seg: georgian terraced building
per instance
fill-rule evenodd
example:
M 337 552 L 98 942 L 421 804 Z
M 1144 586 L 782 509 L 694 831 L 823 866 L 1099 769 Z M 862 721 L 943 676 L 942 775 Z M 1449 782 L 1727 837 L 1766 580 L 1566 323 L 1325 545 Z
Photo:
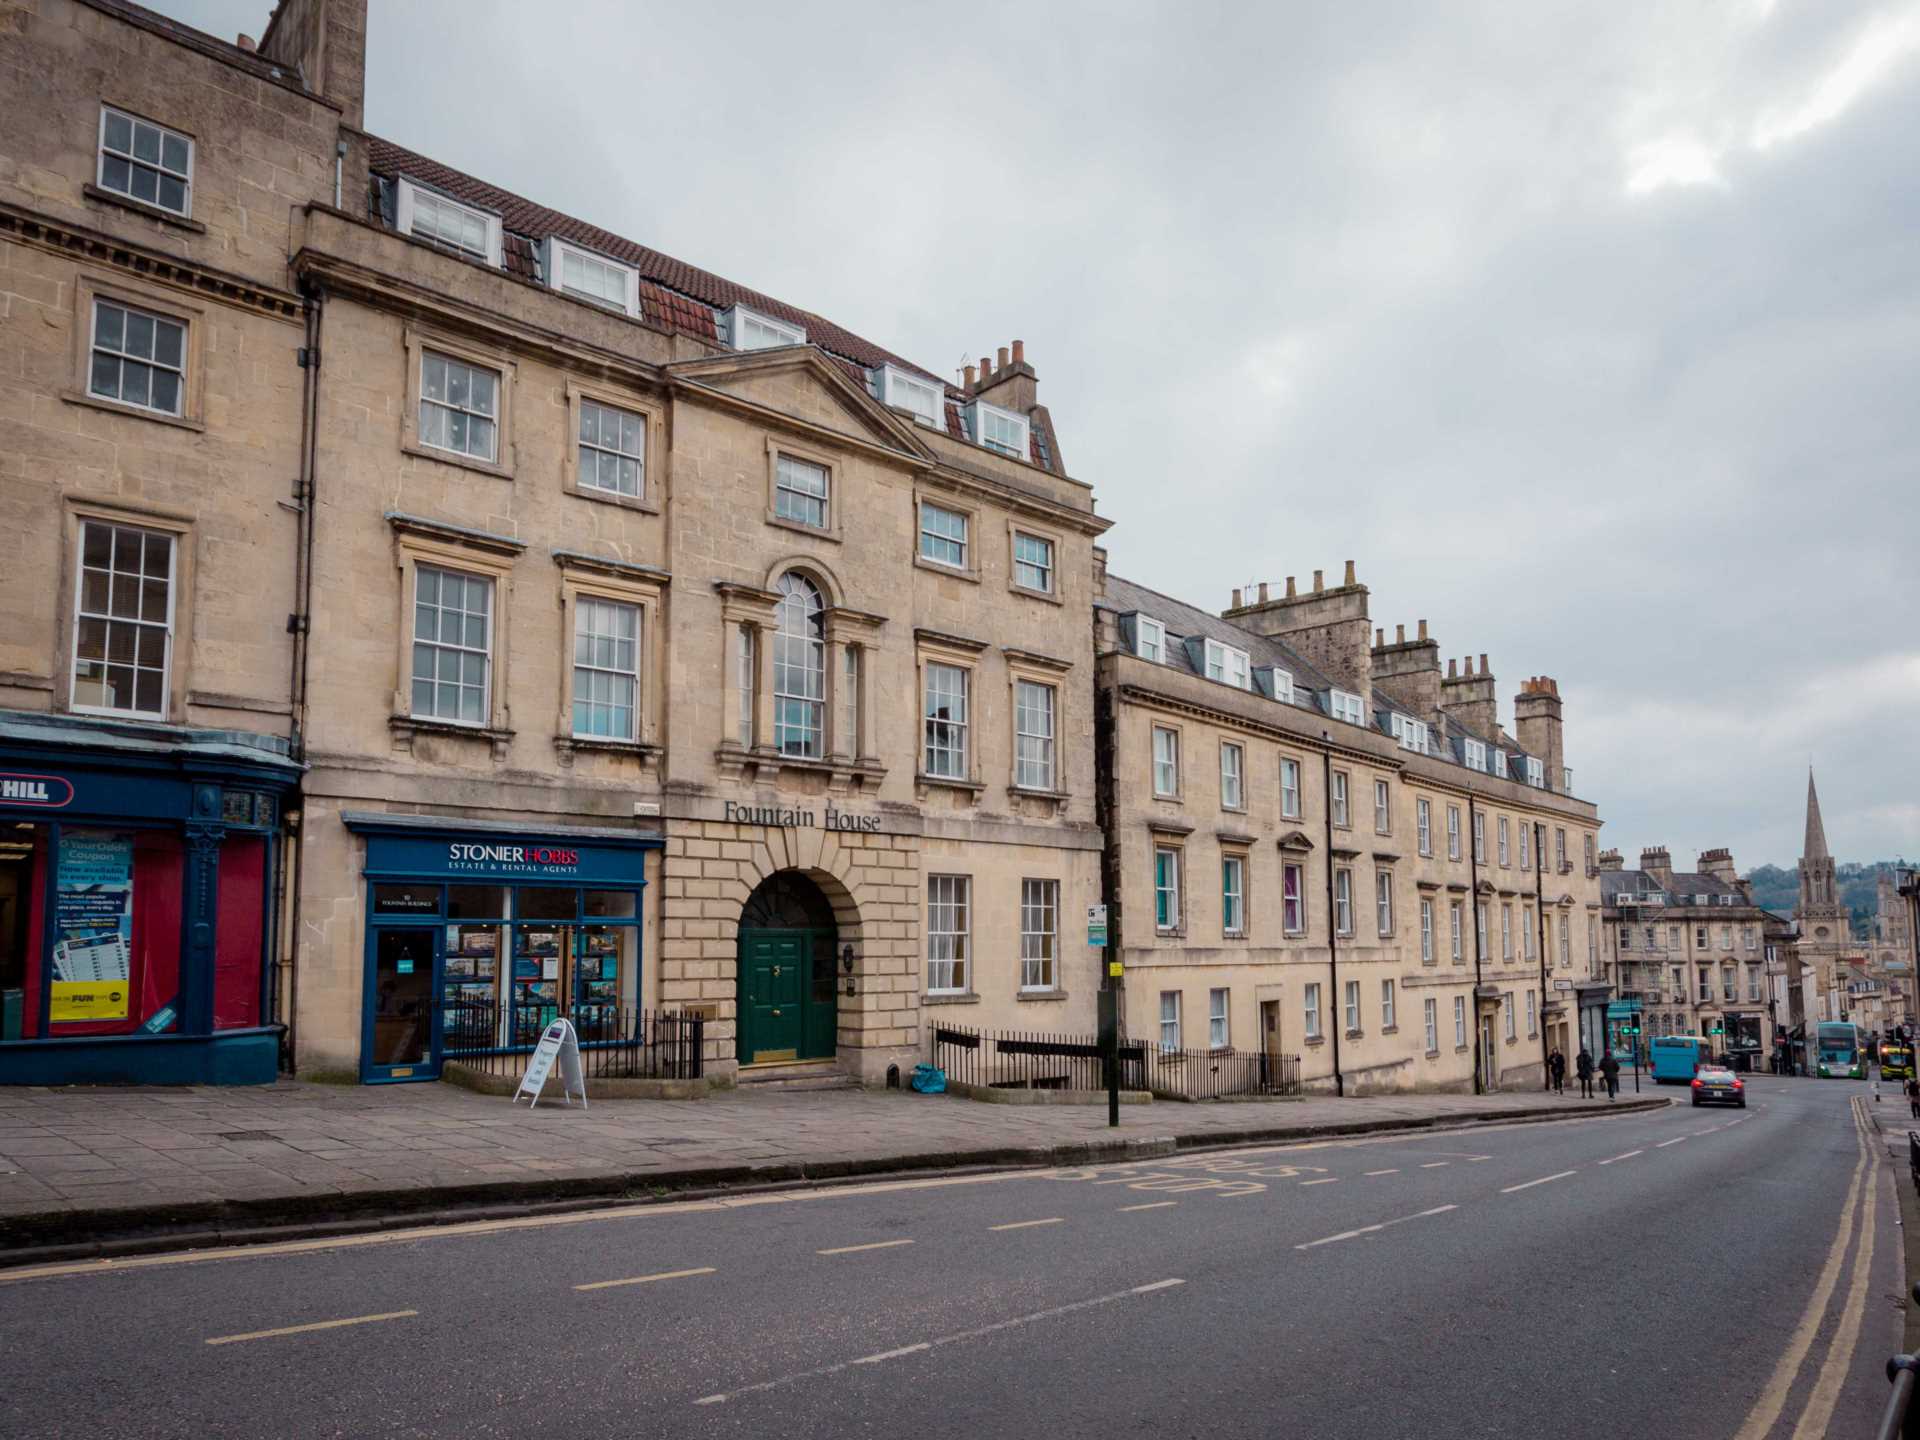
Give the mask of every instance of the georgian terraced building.
M 1112 953 L 1123 962 L 1127 1031 L 1171 1051 L 1200 1048 L 1299 1056 L 1307 1087 L 1370 1090 L 1538 1086 L 1551 1048 L 1573 1057 L 1583 1038 L 1597 1050 L 1608 993 L 1600 967 L 1596 807 L 1573 794 L 1563 757 L 1562 702 L 1552 679 L 1529 679 L 1514 700 L 1514 730 L 1502 727 L 1487 657 L 1442 669 L 1423 620 L 1412 639 L 1371 629 L 1367 592 L 1348 563 L 1344 583 L 1243 594 L 1220 616 L 1097 571 L 1098 714 Z
M 27 991 L 33 1042 L 96 1034 L 116 1044 L 286 1022 L 299 1070 L 405 1081 L 439 1073 L 447 1012 L 668 1008 L 705 1014 L 712 1071 L 806 1065 L 871 1077 L 921 1057 L 921 1024 L 935 1006 L 979 1025 L 1090 1029 L 1090 953 L 1069 922 L 1099 897 L 1089 616 L 1097 516 L 1089 485 L 1071 475 L 1019 341 L 950 383 L 811 312 L 720 278 L 364 132 L 365 0 L 283 0 L 258 44 L 215 41 L 120 0 L 48 0 L 18 15 L 4 42 L 8 164 L 0 169 L 10 333 L 4 500 L 25 566 L 9 570 L 0 688 L 7 767 L 69 786 L 57 819 L 0 798 L 9 941 L 0 982 Z M 93 873 L 131 892 L 128 934 L 99 940 L 49 899 Z M 113 814 L 114 767 L 154 773 L 150 822 Z M 68 961 L 129 977 L 134 1003 L 63 989 Z

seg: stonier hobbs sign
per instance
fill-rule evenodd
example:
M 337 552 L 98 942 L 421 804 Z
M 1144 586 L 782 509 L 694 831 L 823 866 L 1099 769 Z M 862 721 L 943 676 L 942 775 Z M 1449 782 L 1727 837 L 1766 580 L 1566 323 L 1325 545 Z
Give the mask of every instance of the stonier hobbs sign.
M 823 819 L 812 808 L 742 805 L 727 800 L 724 804 L 723 820 L 730 823 L 778 828 L 818 828 L 830 831 L 876 833 L 880 831 L 881 817 L 877 815 L 857 815 L 836 810 L 831 803 L 826 805 Z

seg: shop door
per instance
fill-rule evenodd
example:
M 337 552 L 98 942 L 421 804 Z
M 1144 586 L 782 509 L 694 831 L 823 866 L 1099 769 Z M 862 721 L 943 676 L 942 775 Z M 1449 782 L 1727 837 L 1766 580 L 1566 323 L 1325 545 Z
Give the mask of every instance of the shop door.
M 1283 1068 L 1281 1063 L 1280 1002 L 1276 1000 L 1267 1000 L 1260 1003 L 1262 1051 L 1264 1065 L 1263 1078 L 1267 1088 L 1276 1089 L 1283 1080 Z
M 1495 1043 L 1494 1017 L 1484 1014 L 1480 1019 L 1482 1071 L 1482 1087 L 1484 1091 L 1490 1093 L 1498 1089 L 1499 1068 Z
M 740 1060 L 747 1065 L 803 1059 L 807 1039 L 806 1012 L 812 981 L 812 936 L 806 931 L 744 929 L 740 930 L 741 1012 Z
M 437 990 L 440 950 L 440 927 L 376 927 L 370 977 L 369 1033 L 365 1038 L 365 1078 L 370 1081 L 437 1079 L 439 1050 L 434 1000 Z

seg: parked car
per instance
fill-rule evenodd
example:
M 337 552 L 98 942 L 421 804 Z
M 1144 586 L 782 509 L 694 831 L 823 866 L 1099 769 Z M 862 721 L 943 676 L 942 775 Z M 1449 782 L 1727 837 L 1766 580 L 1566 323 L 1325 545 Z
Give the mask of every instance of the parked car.
M 1732 1070 L 1722 1065 L 1707 1065 L 1700 1068 L 1691 1082 L 1692 1104 L 1696 1107 L 1708 1102 L 1731 1103 L 1743 1109 L 1746 1105 L 1744 1083 Z

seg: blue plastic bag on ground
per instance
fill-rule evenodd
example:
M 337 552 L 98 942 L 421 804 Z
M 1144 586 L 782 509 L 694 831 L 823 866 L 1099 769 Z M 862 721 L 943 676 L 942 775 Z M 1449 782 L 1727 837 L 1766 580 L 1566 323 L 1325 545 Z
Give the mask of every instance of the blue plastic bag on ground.
M 944 1093 L 946 1089 L 946 1076 L 943 1069 L 929 1064 L 917 1064 L 909 1082 L 911 1090 L 925 1094 L 935 1094 Z

